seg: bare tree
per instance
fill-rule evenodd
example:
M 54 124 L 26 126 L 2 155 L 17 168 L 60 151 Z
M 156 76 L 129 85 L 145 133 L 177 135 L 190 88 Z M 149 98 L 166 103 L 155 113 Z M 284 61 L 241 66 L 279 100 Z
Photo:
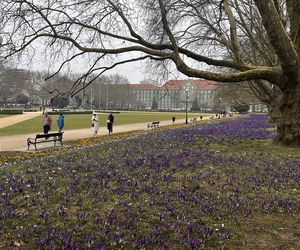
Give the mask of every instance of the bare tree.
M 1 51 L 7 57 L 24 53 L 29 57 L 38 54 L 37 44 L 45 46 L 43 54 L 50 59 L 62 62 L 56 73 L 80 57 L 87 59 L 88 69 L 79 81 L 75 82 L 71 94 L 78 93 L 83 80 L 92 73 L 98 76 L 117 65 L 138 60 L 152 60 L 170 62 L 174 64 L 178 71 L 188 76 L 224 82 L 256 81 L 256 87 L 266 83 L 280 89 L 280 118 L 277 123 L 279 136 L 278 140 L 282 142 L 300 144 L 300 68 L 299 64 L 300 42 L 300 0 L 274 0 L 270 1 L 252 0 L 188 0 L 133 0 L 129 1 L 121 0 L 85 1 L 65 0 L 61 1 L 51 0 L 2 0 L 0 4 L 4 14 L 1 21 L 4 40 Z M 135 57 L 129 56 L 124 61 L 124 55 L 134 51 L 140 55 Z M 248 53 L 252 53 L 251 60 L 248 60 Z M 245 45 L 250 43 L 251 47 L 247 50 Z M 94 81 L 90 79 L 85 86 Z
M 61 98 L 69 98 L 66 94 L 67 92 L 68 94 L 73 85 L 73 81 L 68 77 L 66 75 L 58 74 L 53 77 L 49 80 L 49 73 L 45 71 L 32 71 L 31 74 L 31 80 L 33 85 L 33 89 L 31 95 L 37 96 L 41 101 L 41 105 L 44 107 L 51 104 L 51 99 L 58 97 Z
M 224 106 L 230 107 L 231 106 L 233 102 L 243 102 L 249 104 L 250 104 L 254 103 L 259 101 L 253 93 L 253 90 L 250 88 L 248 82 L 243 82 L 245 83 L 233 84 L 227 84 L 225 83 L 219 86 L 216 91 L 215 98 L 218 99 L 222 98 L 222 102 Z

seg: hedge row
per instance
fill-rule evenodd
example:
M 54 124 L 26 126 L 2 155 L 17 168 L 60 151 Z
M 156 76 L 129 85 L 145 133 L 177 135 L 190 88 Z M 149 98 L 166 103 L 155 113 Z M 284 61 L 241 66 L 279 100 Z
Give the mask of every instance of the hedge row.
M 61 113 L 62 114 L 91 114 L 94 112 L 90 110 L 84 111 L 70 111 L 58 110 L 56 111 L 49 111 L 48 114 L 53 115 L 57 115 Z M 96 113 L 111 113 L 118 114 L 121 112 L 115 111 L 105 111 L 95 110 Z
M 92 114 L 92 111 L 49 111 L 48 114 L 53 115 L 57 115 L 61 113 L 62 114 Z
M 0 114 L 23 114 L 23 110 L 8 109 L 0 109 Z

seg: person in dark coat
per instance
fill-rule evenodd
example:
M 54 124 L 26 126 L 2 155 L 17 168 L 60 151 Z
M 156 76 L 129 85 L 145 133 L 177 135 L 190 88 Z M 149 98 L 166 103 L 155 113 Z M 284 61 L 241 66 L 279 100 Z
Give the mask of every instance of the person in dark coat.
M 113 130 L 114 117 L 112 113 L 111 112 L 108 116 L 107 121 L 107 128 L 109 132 L 109 136 L 112 132 Z

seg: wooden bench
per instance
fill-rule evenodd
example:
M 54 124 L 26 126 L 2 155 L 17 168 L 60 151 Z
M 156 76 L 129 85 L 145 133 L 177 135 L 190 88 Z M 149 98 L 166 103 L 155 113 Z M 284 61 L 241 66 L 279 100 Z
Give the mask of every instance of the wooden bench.
M 27 151 L 32 143 L 35 147 L 35 150 L 37 150 L 36 144 L 41 143 L 49 142 L 52 141 L 54 142 L 54 146 L 56 145 L 56 141 L 59 141 L 61 144 L 62 147 L 62 142 L 63 136 L 62 138 L 63 132 L 57 132 L 55 133 L 41 134 L 37 134 L 35 138 L 28 138 L 27 141 L 28 148 Z
M 159 123 L 161 122 L 157 121 L 153 121 L 155 122 L 149 123 L 147 125 L 147 129 L 154 129 L 159 128 Z
M 193 123 L 197 121 L 197 118 L 191 118 L 190 121 L 191 122 Z

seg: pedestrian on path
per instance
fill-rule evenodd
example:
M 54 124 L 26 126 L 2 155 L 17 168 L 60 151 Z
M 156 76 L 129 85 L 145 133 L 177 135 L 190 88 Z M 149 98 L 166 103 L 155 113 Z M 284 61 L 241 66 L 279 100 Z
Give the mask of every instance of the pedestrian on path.
M 45 112 L 44 114 L 43 121 L 43 128 L 44 134 L 49 134 L 47 133 L 51 130 L 52 120 L 51 116 L 47 113 L 49 112 Z
M 99 119 L 97 114 L 95 113 L 97 112 L 93 112 L 91 120 L 92 124 L 91 123 L 91 128 L 94 133 L 94 135 L 97 135 L 99 124 Z
M 57 120 L 58 132 L 62 132 L 64 125 L 64 115 L 61 113 L 60 112 L 58 119 Z
M 108 116 L 107 121 L 107 128 L 109 132 L 109 136 L 113 131 L 113 129 L 114 117 L 112 113 L 111 112 Z

